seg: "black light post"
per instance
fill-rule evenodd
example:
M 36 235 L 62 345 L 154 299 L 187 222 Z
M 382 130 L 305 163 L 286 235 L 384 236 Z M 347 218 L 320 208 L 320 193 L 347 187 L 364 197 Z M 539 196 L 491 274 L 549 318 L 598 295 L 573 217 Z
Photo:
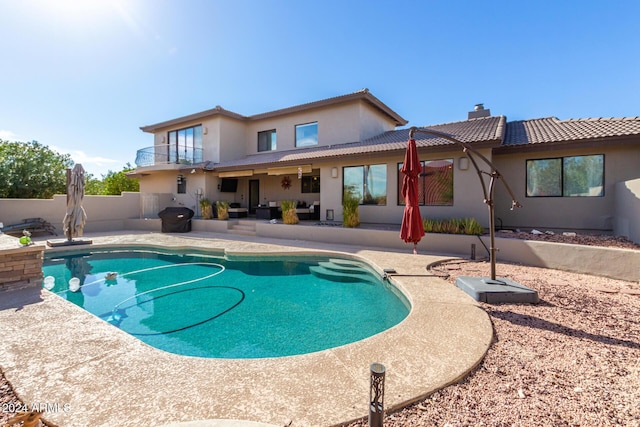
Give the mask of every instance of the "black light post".
M 384 405 L 384 385 L 386 368 L 380 363 L 374 363 L 370 365 L 370 393 L 369 416 L 368 423 L 369 427 L 383 427 Z

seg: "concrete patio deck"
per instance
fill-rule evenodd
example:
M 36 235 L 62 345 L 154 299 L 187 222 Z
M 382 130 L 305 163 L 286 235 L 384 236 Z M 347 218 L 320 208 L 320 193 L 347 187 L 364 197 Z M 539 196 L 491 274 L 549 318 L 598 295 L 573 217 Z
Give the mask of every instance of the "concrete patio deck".
M 382 249 L 320 243 L 199 232 L 184 234 L 129 233 L 90 234 L 94 247 L 108 245 L 155 245 L 165 248 L 204 248 L 224 250 L 227 254 L 337 252 L 365 260 L 378 270 L 393 268 L 398 273 L 390 279 L 407 297 L 412 306 L 410 314 L 403 322 L 384 332 L 352 344 L 306 355 L 265 359 L 207 359 L 174 355 L 151 347 L 46 290 L 22 290 L 3 294 L 0 299 L 0 336 L 4 337 L 0 351 L 0 365 L 19 396 L 29 405 L 47 405 L 46 420 L 61 426 L 150 426 L 211 419 L 243 420 L 283 426 L 329 426 L 368 416 L 369 366 L 376 361 L 386 366 L 385 409 L 400 407 L 460 379 L 481 361 L 492 340 L 492 326 L 488 316 L 475 301 L 454 286 L 428 273 L 426 266 L 445 257 L 429 255 L 412 255 L 409 247 L 404 252 Z

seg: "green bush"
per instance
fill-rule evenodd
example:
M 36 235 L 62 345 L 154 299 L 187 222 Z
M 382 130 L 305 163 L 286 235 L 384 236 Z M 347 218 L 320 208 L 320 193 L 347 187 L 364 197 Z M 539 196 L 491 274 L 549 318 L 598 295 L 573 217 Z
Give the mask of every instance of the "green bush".
M 447 219 L 438 219 L 424 218 L 423 223 L 425 232 L 430 233 L 460 234 L 475 235 L 481 235 L 484 231 L 483 227 L 473 218 L 463 218 L 459 219 L 455 218 Z

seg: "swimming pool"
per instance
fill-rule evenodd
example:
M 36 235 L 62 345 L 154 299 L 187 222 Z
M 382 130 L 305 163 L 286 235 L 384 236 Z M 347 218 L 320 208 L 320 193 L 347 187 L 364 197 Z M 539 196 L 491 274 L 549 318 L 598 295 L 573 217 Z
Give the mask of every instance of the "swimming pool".
M 383 331 L 399 323 L 408 315 L 409 305 L 402 294 L 365 264 L 356 260 L 336 257 L 295 255 L 228 258 L 184 251 L 165 252 L 153 249 L 123 249 L 79 251 L 46 253 L 44 263 L 45 287 L 60 296 L 152 346 L 176 354 L 213 358 L 258 358 L 287 356 L 314 352 L 355 342 Z

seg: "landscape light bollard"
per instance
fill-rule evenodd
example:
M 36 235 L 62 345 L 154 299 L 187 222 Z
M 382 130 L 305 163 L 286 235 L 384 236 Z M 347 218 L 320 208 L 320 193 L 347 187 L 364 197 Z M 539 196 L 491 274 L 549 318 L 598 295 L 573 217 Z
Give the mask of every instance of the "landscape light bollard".
M 370 400 L 369 423 L 369 427 L 383 427 L 384 396 L 385 366 L 379 363 L 374 363 L 370 365 Z

